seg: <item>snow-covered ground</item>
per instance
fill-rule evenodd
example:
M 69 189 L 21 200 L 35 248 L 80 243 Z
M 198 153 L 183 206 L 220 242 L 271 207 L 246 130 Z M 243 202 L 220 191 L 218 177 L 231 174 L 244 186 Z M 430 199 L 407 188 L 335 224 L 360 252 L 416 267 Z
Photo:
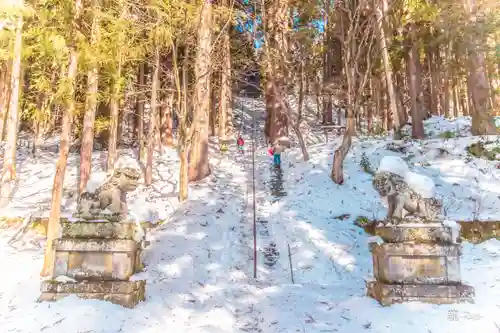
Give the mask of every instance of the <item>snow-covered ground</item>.
M 369 236 L 353 223 L 357 217 L 382 218 L 387 211 L 371 184 L 371 175 L 363 171 L 361 160 L 368 161 L 372 170 L 376 170 L 383 156 L 400 156 L 407 162 L 411 171 L 431 178 L 435 184 L 435 192 L 443 199 L 447 219 L 468 220 L 475 218 L 500 220 L 500 173 L 495 162 L 468 157 L 465 148 L 474 140 L 467 136 L 469 121 L 463 118 L 453 122 L 433 117 L 425 124 L 430 140 L 395 144 L 388 139 L 356 138 L 345 165 L 345 184 L 336 186 L 329 177 L 334 148 L 340 143 L 331 137 L 326 144 L 319 129 L 308 127 L 307 141 L 311 161 L 302 161 L 300 149 L 295 147 L 283 155 L 283 174 L 273 174 L 265 146 L 259 146 L 256 152 L 257 244 L 260 250 L 257 267 L 258 279 L 253 279 L 251 192 L 251 155 L 237 156 L 233 146 L 227 154 L 212 153 L 213 175 L 191 188 L 189 202 L 179 206 L 176 197 L 178 165 L 175 151 L 167 151 L 155 164 L 155 186 L 151 189 L 138 189 L 133 195 L 129 207 L 138 219 L 167 219 L 166 223 L 151 231 L 149 237 L 152 242 L 145 252 L 146 271 L 137 276 L 147 279 L 147 300 L 131 310 L 104 302 L 80 300 L 72 296 L 56 303 L 35 303 L 39 293 L 39 273 L 43 259 L 43 250 L 36 247 L 13 248 L 5 244 L 14 230 L 0 232 L 0 263 L 6 270 L 0 278 L 0 332 L 115 333 L 185 332 L 212 333 L 260 332 L 266 333 L 303 332 L 389 333 L 403 331 L 409 333 L 463 333 L 467 332 L 500 333 L 500 242 L 493 239 L 478 245 L 464 244 L 462 270 L 464 282 L 476 288 L 476 303 L 437 306 L 418 303 L 401 304 L 385 308 L 365 295 L 365 280 L 372 276 L 372 263 L 367 243 Z M 33 160 L 26 156 L 19 171 L 21 179 L 8 214 L 24 216 L 26 209 L 49 200 L 55 156 Z M 262 110 L 261 103 L 249 100 L 238 100 L 238 108 Z M 242 114 L 248 135 L 249 113 Z M 295 284 L 291 284 L 289 246 Z M 67 188 L 74 187 L 75 178 L 68 178 Z M 33 244 L 44 244 L 35 235 L 34 240 Z M 260 112 L 256 118 L 263 125 Z M 65 203 L 70 211 L 72 202 Z M 283 188 L 278 185 L 281 176 Z

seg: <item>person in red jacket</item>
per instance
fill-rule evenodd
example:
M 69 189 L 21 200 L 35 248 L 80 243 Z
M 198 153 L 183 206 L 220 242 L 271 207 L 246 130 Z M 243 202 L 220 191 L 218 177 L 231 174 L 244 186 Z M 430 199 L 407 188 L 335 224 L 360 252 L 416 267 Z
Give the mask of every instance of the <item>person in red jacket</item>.
M 240 135 L 237 140 L 237 143 L 238 149 L 240 153 L 240 154 L 244 154 L 244 141 L 242 137 Z

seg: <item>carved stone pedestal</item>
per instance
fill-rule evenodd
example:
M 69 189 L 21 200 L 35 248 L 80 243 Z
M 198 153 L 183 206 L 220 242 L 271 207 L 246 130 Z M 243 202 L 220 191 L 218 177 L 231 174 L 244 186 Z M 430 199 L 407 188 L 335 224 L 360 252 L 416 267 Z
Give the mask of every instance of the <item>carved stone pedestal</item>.
M 461 246 L 458 242 L 458 233 L 440 223 L 431 224 L 402 224 L 395 226 L 376 227 L 376 235 L 384 240 L 383 244 L 370 243 L 370 251 L 372 252 L 375 281 L 367 282 L 367 295 L 376 299 L 383 305 L 412 301 L 418 301 L 437 304 L 464 302 L 473 302 L 474 288 L 461 284 L 460 265 Z
M 73 294 L 86 299 L 99 299 L 122 305 L 126 307 L 133 307 L 145 298 L 145 281 L 129 281 L 130 277 L 142 269 L 142 264 L 140 258 L 145 242 L 141 241 L 143 234 L 137 235 L 138 230 L 134 224 L 103 221 L 80 221 L 76 222 L 63 222 L 61 238 L 54 240 L 55 261 L 54 270 L 52 275 L 57 281 L 43 281 L 41 285 L 41 301 L 58 299 Z M 62 276 L 66 278 L 57 279 Z
M 70 295 L 76 295 L 81 298 L 86 299 L 96 299 L 108 301 L 112 303 L 121 305 L 125 307 L 132 308 L 145 299 L 145 281 L 93 281 L 71 282 L 43 281 L 41 285 L 41 289 L 42 293 L 39 299 L 41 301 L 55 301 Z
M 461 284 L 455 285 L 447 285 L 417 284 L 409 285 L 387 284 L 377 281 L 369 281 L 367 284 L 367 295 L 379 301 L 381 305 L 386 306 L 398 303 L 417 301 L 434 304 L 450 304 L 462 302 L 468 302 L 473 303 L 474 293 L 474 289 L 470 286 Z

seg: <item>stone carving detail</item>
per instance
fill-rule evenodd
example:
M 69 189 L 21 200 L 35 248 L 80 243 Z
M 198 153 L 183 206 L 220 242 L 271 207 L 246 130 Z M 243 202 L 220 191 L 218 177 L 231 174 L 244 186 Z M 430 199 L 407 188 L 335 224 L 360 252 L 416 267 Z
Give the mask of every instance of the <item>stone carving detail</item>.
M 442 201 L 435 198 L 425 198 L 415 191 L 405 182 L 404 178 L 391 172 L 384 171 L 382 172 L 377 172 L 373 178 L 372 185 L 382 198 L 387 198 L 388 204 L 388 223 L 392 220 L 397 220 L 401 221 L 404 217 L 406 212 L 412 215 L 415 215 L 429 221 L 434 220 L 440 215 L 442 208 Z
M 83 216 L 93 216 L 98 215 L 105 209 L 109 209 L 113 214 L 126 215 L 128 212 L 126 201 L 126 193 L 133 191 L 138 187 L 141 174 L 137 169 L 128 167 L 118 169 L 114 170 L 113 174 L 102 184 L 97 189 L 95 192 L 85 192 L 81 194 L 79 203 L 78 204 L 78 212 Z

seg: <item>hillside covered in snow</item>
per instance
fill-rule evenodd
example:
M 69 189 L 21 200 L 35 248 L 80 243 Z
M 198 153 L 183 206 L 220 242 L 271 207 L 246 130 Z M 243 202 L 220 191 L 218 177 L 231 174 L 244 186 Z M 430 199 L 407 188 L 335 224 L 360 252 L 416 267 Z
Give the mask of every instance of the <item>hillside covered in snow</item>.
M 252 214 L 249 202 L 252 183 L 251 154 L 238 155 L 233 145 L 226 154 L 217 151 L 214 144 L 211 158 L 212 176 L 190 187 L 190 200 L 181 206 L 177 201 L 178 160 L 176 151 L 168 150 L 154 161 L 154 186 L 138 188 L 130 197 L 131 217 L 141 221 L 163 222 L 149 232 L 150 245 L 144 253 L 146 269 L 136 277 L 147 279 L 147 300 L 131 310 L 105 302 L 82 300 L 72 297 L 53 303 L 35 303 L 39 293 L 39 273 L 43 258 L 43 237 L 33 233 L 26 235 L 23 243 L 10 246 L 6 244 L 14 229 L 5 229 L 0 235 L 0 264 L 7 269 L 0 279 L 0 327 L 2 332 L 36 333 L 116 333 L 191 332 L 195 333 L 278 332 L 413 333 L 499 333 L 500 326 L 500 241 L 494 238 L 475 245 L 465 242 L 462 257 L 462 280 L 476 289 L 475 304 L 435 305 L 408 303 L 384 308 L 366 295 L 365 282 L 372 278 L 372 260 L 367 244 L 370 236 L 356 224 L 360 219 L 377 220 L 386 217 L 387 208 L 372 186 L 372 172 L 376 170 L 384 156 L 396 156 L 407 162 L 409 170 L 432 180 L 436 196 L 443 200 L 445 219 L 461 221 L 500 220 L 500 160 L 475 157 L 470 148 L 473 143 L 482 142 L 489 152 L 500 151 L 500 140 L 496 137 L 470 137 L 470 119 L 460 118 L 452 121 L 434 117 L 424 123 L 428 139 L 395 141 L 386 137 L 357 137 L 344 165 L 345 183 L 338 186 L 329 178 L 334 150 L 340 142 L 339 138 L 325 139 L 322 131 L 312 125 L 305 130 L 310 161 L 303 162 L 299 146 L 294 146 L 283 154 L 281 172 L 274 171 L 266 146 L 260 141 L 256 151 L 256 217 L 258 237 L 257 280 L 253 279 Z M 36 207 L 38 214 L 46 216 L 57 154 L 42 150 L 36 159 L 21 151 L 19 162 L 22 171 L 13 200 L 3 216 L 23 217 Z M 74 206 L 71 190 L 75 184 L 77 156 L 71 156 L 65 188 L 65 214 L 71 214 Z M 96 153 L 94 170 L 97 174 L 103 170 Z M 245 138 L 249 147 L 251 140 L 248 127 Z M 123 150 L 120 154 L 132 156 L 132 151 Z M 239 105 L 250 105 L 245 99 L 238 101 Z M 251 116 L 243 111 L 242 118 Z

